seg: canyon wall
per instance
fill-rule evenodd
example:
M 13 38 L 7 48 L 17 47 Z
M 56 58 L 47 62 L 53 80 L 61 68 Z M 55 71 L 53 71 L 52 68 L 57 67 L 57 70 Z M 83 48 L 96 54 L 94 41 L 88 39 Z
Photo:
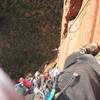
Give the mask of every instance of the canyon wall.
M 62 20 L 61 37 L 61 41 L 59 49 L 58 60 L 58 65 L 62 70 L 63 68 L 66 57 L 68 57 L 71 53 L 76 51 L 84 45 L 86 44 L 93 43 L 98 43 L 100 46 L 100 38 L 99 40 L 100 36 L 100 0 L 64 0 L 63 16 Z M 71 17 L 69 16 L 74 17 L 70 20 L 69 21 L 68 17 Z M 77 5 L 76 6 L 71 4 L 71 3 L 75 2 L 73 3 Z M 71 13 L 74 11 L 75 12 L 76 10 L 76 14 Z M 74 9 L 72 10 L 70 10 L 70 7 Z

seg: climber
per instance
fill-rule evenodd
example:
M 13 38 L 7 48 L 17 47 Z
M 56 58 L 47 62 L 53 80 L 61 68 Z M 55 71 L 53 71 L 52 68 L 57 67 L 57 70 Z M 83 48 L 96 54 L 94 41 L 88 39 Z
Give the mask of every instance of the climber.
M 92 43 L 92 44 L 87 45 L 83 47 L 78 51 L 73 53 L 68 57 L 66 59 L 64 66 L 64 71 L 58 78 L 58 95 L 62 90 L 61 94 L 57 97 L 56 96 L 57 100 L 99 100 L 100 98 L 100 94 L 99 96 L 100 92 L 100 66 L 98 62 L 97 61 L 94 56 L 96 56 L 98 54 L 99 50 L 99 46 L 96 44 Z M 76 79 L 72 81 L 73 73 L 77 73 L 77 74 L 79 77 L 77 81 Z

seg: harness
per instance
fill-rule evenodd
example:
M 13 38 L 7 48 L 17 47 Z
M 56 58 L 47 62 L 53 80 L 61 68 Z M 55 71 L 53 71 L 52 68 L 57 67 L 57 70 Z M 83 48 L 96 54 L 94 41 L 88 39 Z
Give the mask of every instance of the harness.
M 55 99 L 56 100 L 68 87 L 72 86 L 76 83 L 77 83 L 80 78 L 80 75 L 79 74 L 74 72 L 72 75 L 72 77 L 70 77 L 70 78 L 62 90 L 56 93 L 56 88 L 58 80 L 57 82 L 58 78 L 58 76 L 54 77 L 53 80 L 52 88 L 47 97 L 46 99 L 45 96 L 44 92 L 46 88 L 46 85 L 49 83 L 47 82 L 51 80 L 47 80 L 45 84 L 44 90 L 39 90 L 36 95 L 35 94 L 34 100 L 37 100 L 37 97 L 40 97 L 40 100 L 51 100 Z

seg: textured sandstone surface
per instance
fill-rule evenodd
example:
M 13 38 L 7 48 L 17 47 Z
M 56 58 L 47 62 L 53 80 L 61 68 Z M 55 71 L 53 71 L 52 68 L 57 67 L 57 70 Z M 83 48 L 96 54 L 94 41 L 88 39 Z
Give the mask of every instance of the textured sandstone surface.
M 99 40 L 100 36 L 100 0 L 83 0 L 81 8 L 78 14 L 75 19 L 72 20 L 67 22 L 66 20 L 66 23 L 68 23 L 67 30 L 67 36 L 63 39 L 62 40 L 61 44 L 59 48 L 58 66 L 60 66 L 62 70 L 64 63 L 64 62 L 67 56 L 73 52 L 78 50 L 83 45 L 94 42 L 99 44 L 100 46 L 100 38 Z M 63 22 L 62 23 L 62 27 L 65 26 L 63 25 L 65 21 Z M 65 28 L 62 28 L 62 32 L 64 29 Z M 67 12 L 66 15 L 67 17 Z

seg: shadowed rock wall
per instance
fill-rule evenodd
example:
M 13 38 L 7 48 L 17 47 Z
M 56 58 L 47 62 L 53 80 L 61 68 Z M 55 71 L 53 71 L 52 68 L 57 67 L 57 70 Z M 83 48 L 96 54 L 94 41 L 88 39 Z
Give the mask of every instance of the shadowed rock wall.
M 0 64 L 12 78 L 14 75 L 14 78 L 25 73 L 25 72 L 29 70 L 33 70 L 33 71 L 37 70 L 40 65 L 45 61 L 48 59 L 50 59 L 56 55 L 57 53 L 52 51 L 52 49 L 56 48 L 59 46 L 60 34 L 60 28 L 62 13 L 62 8 L 63 4 L 62 0 L 0 0 Z
M 75 19 L 74 19 L 70 21 L 66 20 L 68 21 L 67 30 L 68 30 L 66 34 L 67 34 L 67 35 L 60 46 L 59 52 L 60 51 L 59 55 L 58 59 L 59 57 L 58 66 L 60 66 L 62 70 L 63 68 L 66 57 L 68 57 L 71 53 L 76 51 L 84 45 L 91 43 L 98 43 L 96 44 L 100 45 L 100 0 L 78 0 L 79 2 L 83 1 L 82 4 L 81 9 L 80 9 L 78 14 Z M 68 1 L 72 1 L 76 2 L 76 0 L 70 0 Z M 68 13 L 66 11 L 65 15 L 67 16 Z M 73 6 L 74 9 L 76 9 L 78 8 Z M 64 28 L 64 26 L 62 29 L 62 33 Z M 66 4 L 65 8 L 67 6 Z M 66 23 L 61 23 L 64 24 Z M 68 0 L 64 0 L 66 1 Z

